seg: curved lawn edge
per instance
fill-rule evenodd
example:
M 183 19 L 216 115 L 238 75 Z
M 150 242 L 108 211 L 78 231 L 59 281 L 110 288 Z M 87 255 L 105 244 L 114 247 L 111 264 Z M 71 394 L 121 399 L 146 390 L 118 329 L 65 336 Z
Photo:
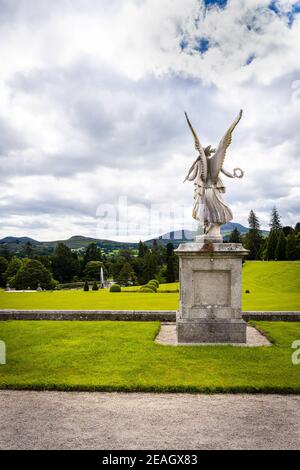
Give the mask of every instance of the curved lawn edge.
M 160 328 L 160 322 L 47 322 L 9 321 L 0 323 L 0 338 L 7 343 L 7 364 L 0 367 L 0 390 L 66 391 L 99 392 L 184 393 L 220 394 L 237 393 L 260 394 L 300 394 L 300 365 L 293 365 L 291 355 L 293 351 L 290 344 L 300 337 L 300 324 L 296 322 L 250 322 L 274 343 L 274 347 L 261 346 L 250 348 L 226 345 L 196 347 L 184 346 L 179 348 L 153 343 Z
M 79 392 L 108 392 L 131 393 L 174 393 L 205 394 L 284 394 L 300 395 L 300 386 L 295 388 L 289 387 L 261 387 L 245 386 L 223 387 L 209 387 L 187 386 L 138 386 L 130 387 L 126 386 L 110 385 L 93 386 L 83 385 L 69 385 L 59 384 L 51 385 L 35 384 L 26 385 L 18 384 L 10 385 L 0 384 L 0 390 L 52 391 Z

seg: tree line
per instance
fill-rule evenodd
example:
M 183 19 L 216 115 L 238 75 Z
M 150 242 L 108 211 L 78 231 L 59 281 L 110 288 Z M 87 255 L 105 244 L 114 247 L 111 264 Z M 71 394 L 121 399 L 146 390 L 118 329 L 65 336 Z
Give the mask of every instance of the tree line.
M 259 219 L 253 210 L 251 210 L 248 218 L 249 230 L 247 234 L 241 235 L 237 229 L 232 232 L 229 239 L 229 242 L 236 243 L 242 243 L 249 251 L 247 258 L 250 260 L 276 260 L 280 261 L 287 260 L 292 261 L 300 259 L 300 223 L 298 222 L 294 227 L 290 226 L 283 226 L 281 222 L 281 218 L 276 207 L 273 207 L 271 214 L 269 226 L 270 226 L 270 231 L 268 237 L 263 237 L 260 226 Z
M 77 287 L 80 282 L 89 281 L 100 281 L 100 271 L 102 267 L 106 279 L 111 279 L 124 286 L 140 284 L 144 285 L 152 279 L 157 279 L 160 283 L 167 282 L 174 282 L 178 280 L 178 258 L 174 251 L 174 246 L 170 242 L 166 247 L 159 245 L 155 239 L 151 248 L 141 241 L 138 245 L 138 250 L 130 249 L 122 249 L 115 253 L 106 254 L 95 243 L 91 243 L 86 249 L 84 254 L 79 254 L 62 243 L 57 244 L 52 255 L 35 255 L 30 242 L 27 243 L 21 256 L 11 256 L 7 253 L 0 257 L 0 287 L 7 286 L 18 289 L 37 289 L 39 286 L 44 289 L 53 289 L 59 285 L 68 283 L 69 287 Z
M 69 248 L 63 243 L 58 243 L 53 253 L 48 255 L 37 255 L 32 248 L 31 243 L 27 242 L 23 251 L 19 256 L 12 256 L 7 252 L 2 252 L 0 259 L 0 286 L 5 287 L 8 283 L 10 287 L 20 289 L 35 289 L 39 287 L 46 289 L 52 289 L 62 284 L 71 287 L 77 287 L 83 282 L 96 281 L 100 282 L 100 271 L 102 267 L 106 279 L 112 279 L 122 286 L 135 285 L 146 285 L 151 279 L 156 279 L 161 283 L 169 283 L 177 281 L 179 276 L 178 257 L 171 242 L 164 247 L 154 240 L 151 247 L 140 241 L 137 249 L 124 249 L 107 254 L 95 243 L 90 243 L 83 254 Z M 293 226 L 282 226 L 281 218 L 276 207 L 271 212 L 269 236 L 264 237 L 261 232 L 259 219 L 252 209 L 249 215 L 249 232 L 243 235 L 235 228 L 231 234 L 228 241 L 232 243 L 242 243 L 249 251 L 248 260 L 300 260 L 300 222 Z

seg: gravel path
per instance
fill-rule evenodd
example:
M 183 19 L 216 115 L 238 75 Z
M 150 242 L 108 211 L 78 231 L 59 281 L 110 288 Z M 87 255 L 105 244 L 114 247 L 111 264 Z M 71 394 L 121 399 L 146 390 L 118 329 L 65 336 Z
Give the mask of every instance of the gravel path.
M 0 391 L 0 421 L 1 425 L 0 440 L 0 449 L 167 449 L 300 449 L 300 396 L 260 395 L 217 395 L 113 393 L 8 391 Z
M 247 347 L 270 346 L 272 345 L 268 339 L 254 327 L 247 325 L 246 336 L 246 343 L 217 343 L 220 344 L 231 344 L 232 346 Z M 158 343 L 164 345 L 181 346 L 177 344 L 176 324 L 172 323 L 161 323 L 161 327 L 159 332 L 155 340 Z M 197 346 L 195 345 L 204 346 L 215 345 L 215 343 L 192 343 L 188 344 L 185 344 L 185 346 Z

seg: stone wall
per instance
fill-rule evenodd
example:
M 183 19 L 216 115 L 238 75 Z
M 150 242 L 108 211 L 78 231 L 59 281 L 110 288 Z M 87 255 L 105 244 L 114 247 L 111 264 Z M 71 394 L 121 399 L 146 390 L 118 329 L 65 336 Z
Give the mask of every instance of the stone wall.
M 111 320 L 112 321 L 151 321 L 172 322 L 176 322 L 176 311 L 172 310 L 165 311 L 161 310 L 157 311 L 145 310 L 137 311 L 139 310 L 0 310 L 0 321 L 7 320 L 68 320 L 97 321 Z M 243 311 L 242 318 L 246 321 L 254 320 L 277 321 L 300 321 L 300 311 Z

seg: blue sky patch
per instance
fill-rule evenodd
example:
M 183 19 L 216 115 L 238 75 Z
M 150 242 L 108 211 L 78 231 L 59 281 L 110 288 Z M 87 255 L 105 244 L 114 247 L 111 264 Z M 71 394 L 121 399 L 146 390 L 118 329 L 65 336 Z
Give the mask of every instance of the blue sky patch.
M 282 18 L 286 19 L 289 26 L 291 27 L 293 24 L 296 15 L 300 13 L 300 2 L 299 0 L 294 3 L 292 5 L 290 10 L 286 12 L 281 9 L 279 3 L 278 5 L 278 0 L 272 0 L 270 3 L 268 8 L 281 18 Z
M 197 40 L 197 43 L 194 49 L 202 54 L 204 54 L 209 48 L 209 40 L 206 38 L 201 38 Z
M 245 65 L 250 65 L 253 61 L 255 59 L 255 55 L 254 54 L 250 54 L 245 63 Z
M 218 6 L 222 8 L 224 8 L 227 4 L 227 0 L 203 0 L 206 7 L 214 6 Z

